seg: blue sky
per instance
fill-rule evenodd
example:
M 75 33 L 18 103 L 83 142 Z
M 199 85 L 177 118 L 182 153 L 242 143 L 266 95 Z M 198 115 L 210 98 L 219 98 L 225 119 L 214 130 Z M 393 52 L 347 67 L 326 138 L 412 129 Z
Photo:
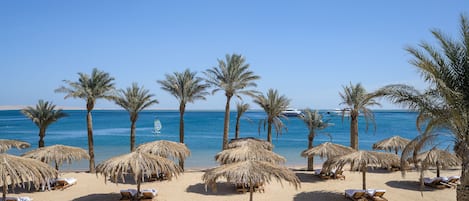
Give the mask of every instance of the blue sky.
M 62 80 L 78 80 L 77 72 L 90 73 L 94 66 L 115 76 L 117 88 L 125 88 L 136 82 L 150 90 L 160 102 L 155 108 L 178 108 L 175 98 L 161 90 L 156 80 L 164 79 L 165 74 L 184 71 L 187 67 L 203 76 L 202 71 L 217 65 L 217 59 L 223 59 L 226 54 L 236 53 L 244 55 L 252 70 L 261 77 L 257 90 L 265 92 L 272 87 L 291 99 L 292 106 L 299 108 L 309 107 L 315 109 L 339 108 L 340 98 L 338 94 L 344 84 L 361 82 L 367 90 L 371 91 L 388 84 L 399 83 L 411 84 L 420 88 L 426 87 L 415 68 L 408 63 L 410 55 L 403 49 L 407 46 L 415 46 L 422 41 L 434 42 L 429 29 L 438 28 L 454 38 L 458 38 L 460 13 L 469 14 L 469 1 L 456 0 L 380 1 L 231 1 L 76 1 L 21 1 L 0 1 L 0 94 L 0 105 L 35 105 L 39 99 L 51 101 L 60 106 L 85 107 L 85 101 L 78 99 L 64 99 L 64 94 L 58 94 L 53 91 L 63 84 Z M 187 109 L 224 109 L 225 95 L 220 92 L 202 101 L 187 105 Z M 99 99 L 96 108 L 119 108 L 115 104 Z M 382 101 L 384 110 L 398 107 Z

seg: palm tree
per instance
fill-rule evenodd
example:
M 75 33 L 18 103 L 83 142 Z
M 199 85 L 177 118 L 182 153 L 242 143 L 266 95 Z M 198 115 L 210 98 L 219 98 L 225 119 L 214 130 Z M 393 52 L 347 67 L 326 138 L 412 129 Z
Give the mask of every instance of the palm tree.
M 206 79 L 207 83 L 216 88 L 212 92 L 212 94 L 222 90 L 225 91 L 226 101 L 224 121 L 223 144 L 223 149 L 227 149 L 228 139 L 229 124 L 230 114 L 230 102 L 232 97 L 236 96 L 241 99 L 241 95 L 255 96 L 258 92 L 254 90 L 246 89 L 250 87 L 255 87 L 258 85 L 253 81 L 260 79 L 260 77 L 256 75 L 251 71 L 249 69 L 249 64 L 245 64 L 245 59 L 243 56 L 235 54 L 230 55 L 226 54 L 226 61 L 218 60 L 218 67 L 214 67 L 204 72 L 207 78 Z
M 343 101 L 340 105 L 346 105 L 347 107 L 343 109 L 342 116 L 345 117 L 345 111 L 350 111 L 350 133 L 351 145 L 350 145 L 353 149 L 358 150 L 358 121 L 359 113 L 362 113 L 365 119 L 366 123 L 366 130 L 368 130 L 368 124 L 371 121 L 376 129 L 376 126 L 373 112 L 368 108 L 371 106 L 380 106 L 379 102 L 376 102 L 374 98 L 377 97 L 377 93 L 367 93 L 364 87 L 359 83 L 354 86 L 351 82 L 349 86 L 343 86 L 343 93 L 338 92 Z
M 394 102 L 406 106 L 410 109 L 418 111 L 419 115 L 417 119 L 418 129 L 422 123 L 426 123 L 426 128 L 423 134 L 442 127 L 448 129 L 454 138 L 454 150 L 458 157 L 462 158 L 461 179 L 461 185 L 457 189 L 457 200 L 467 200 L 469 193 L 466 189 L 469 188 L 469 56 L 469 22 L 466 16 L 461 15 L 460 40 L 455 40 L 447 36 L 437 29 L 431 31 L 433 35 L 436 39 L 440 47 L 435 47 L 427 42 L 423 42 L 417 47 L 407 47 L 406 51 L 410 53 L 414 58 L 409 62 L 416 67 L 424 80 L 430 84 L 422 93 L 411 86 L 401 84 L 385 86 L 382 90 L 385 96 Z
M 46 134 L 46 130 L 48 126 L 57 121 L 61 118 L 68 116 L 67 114 L 62 111 L 62 109 L 55 109 L 56 105 L 51 102 L 46 101 L 42 100 L 39 100 L 35 107 L 36 108 L 29 106 L 21 110 L 22 113 L 33 121 L 39 129 L 39 137 L 38 148 L 45 146 L 44 142 L 44 138 Z
M 179 133 L 180 139 L 180 143 L 184 143 L 184 115 L 187 102 L 192 103 L 196 100 L 206 100 L 205 96 L 209 94 L 205 91 L 209 86 L 208 84 L 204 84 L 202 78 L 196 76 L 196 72 L 191 72 L 187 68 L 183 73 L 175 72 L 171 75 L 169 74 L 165 74 L 166 80 L 158 80 L 157 82 L 161 85 L 161 89 L 165 90 L 174 96 L 179 102 L 180 122 Z M 184 160 L 179 160 L 180 167 L 184 170 Z
M 243 114 L 249 109 L 250 105 L 246 103 L 237 103 L 237 115 L 236 120 L 235 135 L 235 139 L 238 139 L 239 137 L 240 123 L 240 119 Z
M 129 112 L 131 125 L 130 136 L 130 152 L 135 151 L 135 138 L 136 122 L 138 118 L 139 112 L 148 107 L 154 104 L 156 104 L 159 102 L 155 99 L 151 99 L 154 95 L 149 93 L 149 90 L 144 89 L 143 86 L 139 87 L 137 83 L 132 83 L 132 86 L 127 88 L 126 90 L 120 89 L 118 95 L 115 100 L 115 103 L 123 108 Z
M 89 168 L 91 173 L 95 173 L 94 146 L 93 135 L 92 116 L 91 111 L 93 110 L 96 100 L 102 98 L 108 100 L 112 100 L 115 98 L 114 93 L 115 88 L 113 83 L 114 79 L 107 73 L 94 68 L 92 71 L 91 75 L 79 72 L 78 74 L 79 76 L 78 81 L 73 82 L 68 80 L 63 80 L 69 87 L 63 86 L 55 90 L 55 92 L 66 93 L 65 99 L 68 98 L 78 98 L 86 100 L 87 118 L 88 145 L 90 158 L 89 163 Z
M 304 112 L 302 116 L 299 117 L 304 121 L 304 122 L 308 128 L 309 132 L 308 139 L 308 149 L 314 148 L 313 147 L 313 145 L 314 139 L 316 135 L 316 131 L 324 129 L 328 127 L 329 126 L 328 121 L 323 121 L 322 118 L 323 118 L 321 114 L 316 110 L 312 110 L 308 108 L 304 111 Z M 314 170 L 314 166 L 313 162 L 314 156 L 310 156 L 309 158 L 308 156 L 308 164 L 307 169 L 310 171 Z
M 266 96 L 262 95 L 255 97 L 254 102 L 258 104 L 262 108 L 263 108 L 267 115 L 266 119 L 263 120 L 259 123 L 264 123 L 264 129 L 267 123 L 267 141 L 272 143 L 272 125 L 274 125 L 277 135 L 281 132 L 282 128 L 286 128 L 281 119 L 286 119 L 288 118 L 281 113 L 290 105 L 290 100 L 283 95 L 279 95 L 278 91 L 274 89 L 269 89 Z

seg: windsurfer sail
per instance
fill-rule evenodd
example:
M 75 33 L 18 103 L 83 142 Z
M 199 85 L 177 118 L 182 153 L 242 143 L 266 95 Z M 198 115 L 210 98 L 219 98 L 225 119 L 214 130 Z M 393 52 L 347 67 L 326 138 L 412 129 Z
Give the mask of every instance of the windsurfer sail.
M 159 134 L 161 129 L 162 129 L 162 125 L 159 119 L 157 117 L 154 121 L 154 128 L 153 133 L 158 134 Z

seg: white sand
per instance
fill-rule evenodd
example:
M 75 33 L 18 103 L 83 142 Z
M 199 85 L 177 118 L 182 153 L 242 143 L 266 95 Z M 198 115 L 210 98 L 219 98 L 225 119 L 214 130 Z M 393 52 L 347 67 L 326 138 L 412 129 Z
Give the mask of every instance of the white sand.
M 280 184 L 275 181 L 265 186 L 265 193 L 254 193 L 254 200 L 259 201 L 269 201 L 273 200 L 286 201 L 327 200 L 349 200 L 344 197 L 344 189 L 361 189 L 362 185 L 362 173 L 344 171 L 345 180 L 324 180 L 310 174 L 310 172 L 300 171 L 296 172 L 301 181 L 301 188 L 296 190 L 287 183 Z M 225 181 L 219 181 L 217 185 L 219 190 L 215 193 L 209 189 L 206 193 L 205 186 L 201 179 L 203 172 L 202 171 L 188 171 L 171 181 L 162 181 L 146 182 L 142 184 L 142 188 L 154 188 L 158 190 L 158 196 L 153 200 L 166 201 L 213 201 L 217 200 L 230 201 L 234 201 L 249 200 L 249 193 L 241 194 L 236 192 L 233 184 L 226 183 Z M 8 196 L 28 196 L 34 199 L 34 201 L 49 201 L 58 200 L 62 201 L 69 200 L 71 201 L 120 200 L 120 189 L 137 188 L 133 181 L 127 181 L 127 184 L 117 184 L 109 182 L 105 183 L 104 179 L 101 175 L 79 172 L 62 173 L 61 177 L 74 177 L 78 179 L 77 184 L 64 190 L 47 191 L 41 192 L 20 190 L 23 192 L 9 193 Z M 406 174 L 405 178 L 401 177 L 401 172 L 390 172 L 383 170 L 374 170 L 366 175 L 367 188 L 386 189 L 384 197 L 390 200 L 424 200 L 447 201 L 456 200 L 456 190 L 451 188 L 443 189 L 434 189 L 426 186 L 421 192 L 418 181 L 419 174 L 416 172 L 410 172 Z M 446 170 L 441 173 L 444 176 L 459 175 L 461 170 Z M 428 171 L 424 174 L 429 177 L 435 177 L 435 171 Z

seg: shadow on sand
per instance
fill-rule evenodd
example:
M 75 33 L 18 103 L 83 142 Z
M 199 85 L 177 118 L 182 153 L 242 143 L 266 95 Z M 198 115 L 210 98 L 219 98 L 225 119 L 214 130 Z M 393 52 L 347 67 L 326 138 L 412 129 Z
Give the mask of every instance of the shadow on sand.
M 320 200 L 329 200 L 340 201 L 344 201 L 349 200 L 345 198 L 344 194 L 336 193 L 338 192 L 320 191 L 314 191 L 310 192 L 303 192 L 296 195 L 295 194 L 294 201 L 301 201 Z
M 186 192 L 199 193 L 197 194 L 208 195 L 223 195 L 238 194 L 236 191 L 235 186 L 231 183 L 223 182 L 225 183 L 217 183 L 216 185 L 217 189 L 215 193 L 210 187 L 207 187 L 207 192 L 205 189 L 205 185 L 204 183 L 200 183 L 188 186 L 186 190 Z
M 387 185 L 394 188 L 401 189 L 417 191 L 424 191 L 422 192 L 429 191 L 433 191 L 438 190 L 440 189 L 432 188 L 425 186 L 422 189 L 420 186 L 420 182 L 416 181 L 389 181 L 385 183 Z
M 116 193 L 111 193 L 107 194 L 95 194 L 85 195 L 85 196 L 74 199 L 71 201 L 87 201 L 94 200 L 92 201 L 109 200 L 119 200 L 121 197 L 121 195 Z
M 313 173 L 301 172 L 297 172 L 295 173 L 297 177 L 298 177 L 301 182 L 313 183 L 318 182 L 324 181 L 323 179 L 319 178 L 319 177 L 312 174 Z

